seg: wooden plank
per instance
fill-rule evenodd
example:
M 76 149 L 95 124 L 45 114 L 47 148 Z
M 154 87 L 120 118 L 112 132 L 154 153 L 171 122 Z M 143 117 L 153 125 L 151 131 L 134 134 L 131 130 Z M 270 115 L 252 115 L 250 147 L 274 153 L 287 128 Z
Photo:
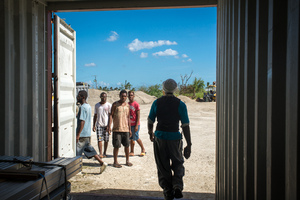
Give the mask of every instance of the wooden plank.
M 34 180 L 41 177 L 41 175 L 45 175 L 45 171 L 34 171 L 26 169 L 21 169 L 17 170 L 0 170 L 0 178 L 8 179 L 21 180 L 19 179 L 26 180 Z

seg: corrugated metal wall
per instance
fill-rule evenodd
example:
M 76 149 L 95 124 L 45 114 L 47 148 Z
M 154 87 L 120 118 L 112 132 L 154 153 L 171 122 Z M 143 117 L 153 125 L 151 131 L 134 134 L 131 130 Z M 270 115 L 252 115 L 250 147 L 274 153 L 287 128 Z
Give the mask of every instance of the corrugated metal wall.
M 1 18 L 0 27 L 1 31 L 0 39 L 1 37 L 0 51 L 1 59 L 0 78 L 2 87 L 1 108 L 2 113 L 0 123 L 1 130 L 0 131 L 1 138 L 0 143 L 0 155 L 10 155 L 33 156 L 34 160 L 42 161 L 46 160 L 46 105 L 45 101 L 46 81 L 46 44 L 45 5 L 41 0 L 37 1 L 19 0 L 5 0 L 0 3 Z
M 279 199 L 294 200 L 299 199 L 299 155 L 298 151 L 299 139 L 299 52 L 299 0 L 289 0 L 285 1 L 279 0 L 218 0 L 217 51 L 217 79 L 218 87 L 217 112 L 216 199 L 252 199 Z

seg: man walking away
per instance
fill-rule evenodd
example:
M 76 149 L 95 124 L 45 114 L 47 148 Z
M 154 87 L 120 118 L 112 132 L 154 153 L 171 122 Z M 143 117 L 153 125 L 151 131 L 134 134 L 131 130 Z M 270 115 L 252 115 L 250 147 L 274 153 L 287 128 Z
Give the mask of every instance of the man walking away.
M 82 90 L 78 92 L 77 100 L 81 105 L 77 116 L 77 120 L 76 141 L 76 155 L 81 157 L 83 152 L 88 159 L 89 159 L 93 157 L 100 163 L 100 175 L 104 171 L 107 165 L 107 163 L 103 162 L 93 147 L 90 143 L 91 137 L 91 109 L 90 105 L 86 102 L 87 96 L 87 92 L 83 90 Z
M 164 196 L 166 200 L 171 200 L 175 198 L 182 198 L 183 182 L 183 178 L 185 171 L 183 164 L 184 160 L 182 153 L 182 147 L 183 143 L 182 139 L 182 135 L 179 131 L 179 121 L 181 121 L 183 133 L 187 143 L 187 145 L 184 150 L 184 156 L 187 160 L 190 156 L 191 150 L 191 141 L 188 114 L 186 104 L 174 96 L 173 94 L 177 87 L 177 83 L 172 79 L 168 79 L 163 82 L 163 88 L 164 96 L 154 101 L 151 108 L 148 118 L 148 131 L 151 141 L 153 141 L 154 149 L 154 154 L 157 167 L 159 185 L 160 185 L 164 192 Z M 153 123 L 155 122 L 155 118 L 157 118 L 157 124 L 155 134 L 153 132 Z
M 112 105 L 108 102 L 107 101 L 107 94 L 103 91 L 100 95 L 100 98 L 102 100 L 95 105 L 93 123 L 93 129 L 94 133 L 96 130 L 100 158 L 104 158 L 107 156 L 106 153 L 108 145 L 109 139 L 109 135 L 107 128 L 109 120 L 109 113 L 110 115 Z M 102 152 L 102 141 L 104 141 L 104 151 L 102 155 Z
M 134 165 L 133 164 L 129 162 L 129 137 L 131 137 L 130 122 L 129 106 L 126 102 L 127 98 L 127 94 L 126 90 L 121 90 L 119 95 L 120 99 L 119 101 L 114 102 L 112 106 L 110 118 L 108 128 L 109 134 L 111 131 L 111 122 L 113 122 L 113 141 L 112 141 L 114 149 L 113 150 L 114 162 L 113 166 L 117 168 L 121 168 L 123 166 L 119 164 L 117 160 L 119 149 L 121 147 L 121 143 L 124 147 L 125 154 L 126 160 L 126 164 L 124 165 L 130 166 Z
M 130 138 L 130 144 L 131 150 L 129 155 L 132 156 L 134 156 L 134 151 L 135 141 L 137 141 L 137 142 L 141 148 L 141 152 L 140 156 L 145 156 L 145 149 L 143 145 L 142 141 L 139 137 L 140 123 L 140 105 L 135 101 L 134 100 L 135 94 L 134 96 L 134 91 L 129 91 L 128 93 L 129 99 L 130 113 L 130 119 L 132 136 Z

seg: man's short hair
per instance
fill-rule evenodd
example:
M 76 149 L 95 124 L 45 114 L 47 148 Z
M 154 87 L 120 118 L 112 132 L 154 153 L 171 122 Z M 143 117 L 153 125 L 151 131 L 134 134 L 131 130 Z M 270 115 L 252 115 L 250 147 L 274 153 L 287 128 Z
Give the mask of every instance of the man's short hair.
M 100 95 L 101 98 L 101 95 L 107 94 L 105 93 L 107 92 L 102 92 Z
M 128 96 L 130 93 L 135 94 L 134 91 L 130 90 L 132 91 L 128 91 Z
M 79 94 L 85 98 L 86 100 L 88 96 L 88 95 L 86 91 L 84 90 L 82 90 L 77 93 Z
M 125 90 L 121 90 L 119 95 L 121 96 L 124 92 L 127 96 L 127 91 Z

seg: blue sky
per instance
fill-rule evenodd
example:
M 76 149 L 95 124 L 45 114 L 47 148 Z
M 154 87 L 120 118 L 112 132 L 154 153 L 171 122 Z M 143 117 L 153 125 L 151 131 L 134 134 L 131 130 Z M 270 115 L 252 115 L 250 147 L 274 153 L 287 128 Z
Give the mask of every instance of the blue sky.
M 56 13 L 59 17 L 65 20 L 76 32 L 76 37 L 77 41 L 76 46 L 76 80 L 82 82 L 94 83 L 95 75 L 99 86 L 118 87 L 127 80 L 136 88 L 143 85 L 148 86 L 161 83 L 168 78 L 172 78 L 178 82 L 182 81 L 180 76 L 194 72 L 189 82 L 190 84 L 195 77 L 200 77 L 206 82 L 212 82 L 216 80 L 216 7 L 208 8 L 166 9 L 144 10 L 109 11 L 87 12 L 64 12 Z

